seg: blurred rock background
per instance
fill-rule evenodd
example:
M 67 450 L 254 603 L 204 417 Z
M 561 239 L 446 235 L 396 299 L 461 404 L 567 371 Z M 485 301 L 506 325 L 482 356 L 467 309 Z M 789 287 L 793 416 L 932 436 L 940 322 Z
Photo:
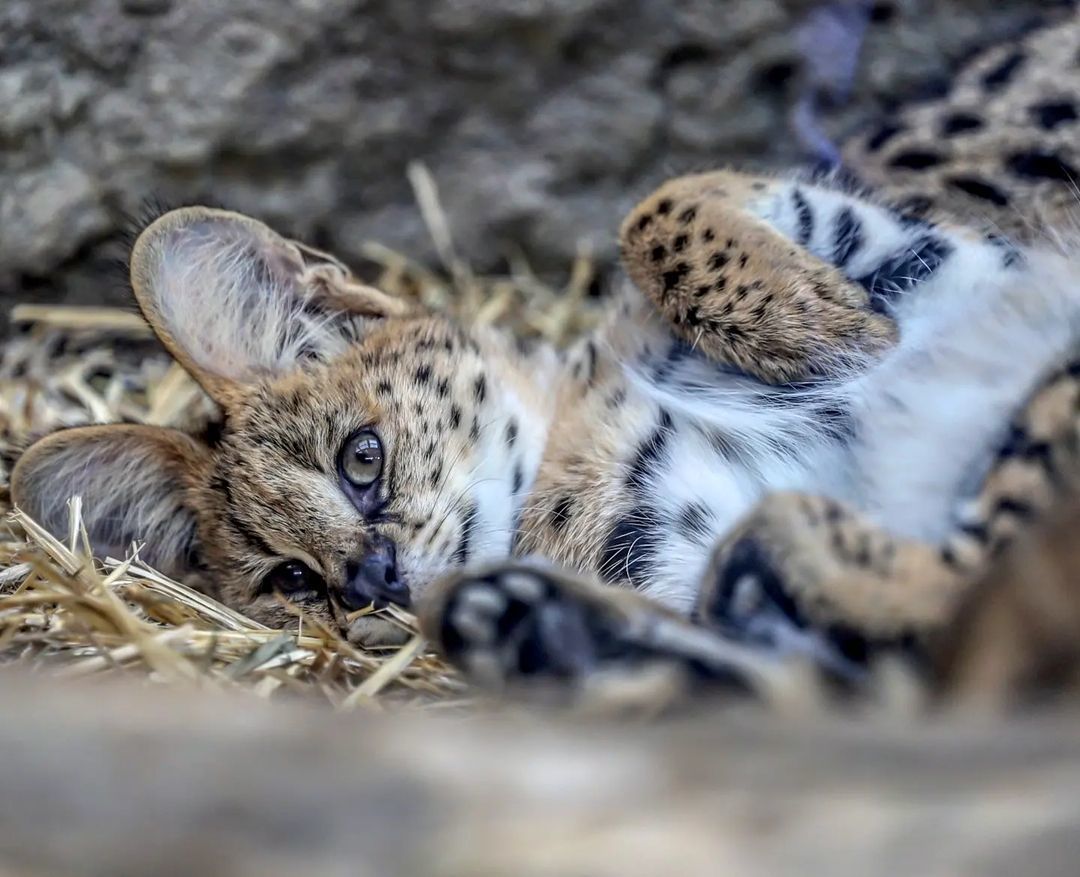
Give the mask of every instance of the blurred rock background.
M 583 244 L 591 248 L 601 270 L 614 264 L 614 227 L 630 204 L 668 174 L 731 162 L 751 166 L 785 166 L 809 160 L 815 150 L 793 132 L 792 113 L 817 82 L 825 93 L 820 116 L 826 138 L 836 140 L 908 97 L 933 90 L 971 49 L 1011 36 L 1056 2 L 1028 0 L 888 0 L 824 4 L 803 0 L 72 0 L 2 0 L 0 14 L 0 328 L 8 306 L 18 301 L 125 302 L 122 275 L 110 265 L 123 254 L 123 229 L 150 198 L 169 204 L 212 202 L 249 213 L 356 263 L 364 240 L 378 241 L 422 260 L 435 256 L 404 171 L 411 160 L 424 161 L 437 181 L 460 252 L 479 270 L 491 270 L 519 251 L 539 273 L 558 279 Z M 847 95 L 844 81 L 860 30 L 865 36 Z M 805 29 L 823 11 L 832 18 Z

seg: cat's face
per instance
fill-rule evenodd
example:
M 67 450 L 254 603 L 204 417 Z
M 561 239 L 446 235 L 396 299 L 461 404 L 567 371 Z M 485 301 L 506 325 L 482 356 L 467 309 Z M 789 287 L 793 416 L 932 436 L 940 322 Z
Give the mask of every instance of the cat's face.
M 509 556 L 517 519 L 542 451 L 544 411 L 536 370 L 550 367 L 550 360 L 526 360 L 499 336 L 484 330 L 465 331 L 444 318 L 407 313 L 401 303 L 356 282 L 334 262 L 316 261 L 260 224 L 234 214 L 195 208 L 167 214 L 149 227 L 135 244 L 132 260 L 133 285 L 144 314 L 165 344 L 219 404 L 224 415 L 220 435 L 211 443 L 166 428 L 120 425 L 61 431 L 32 446 L 15 469 L 12 490 L 18 504 L 52 530 L 65 529 L 67 497 L 82 494 L 96 549 L 121 554 L 133 540 L 146 541 L 145 558 L 176 574 L 197 566 L 224 602 L 264 623 L 279 626 L 293 617 L 282 596 L 316 617 L 349 631 L 349 614 L 373 603 L 410 606 L 439 575 L 471 561 Z M 371 640 L 368 620 L 360 620 L 352 633 Z

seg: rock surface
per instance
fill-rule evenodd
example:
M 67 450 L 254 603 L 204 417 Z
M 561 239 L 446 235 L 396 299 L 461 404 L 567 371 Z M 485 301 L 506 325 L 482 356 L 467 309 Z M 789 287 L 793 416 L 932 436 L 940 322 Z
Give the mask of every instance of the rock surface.
M 409 161 L 423 161 L 437 180 L 460 251 L 481 271 L 522 250 L 537 271 L 559 275 L 582 246 L 589 246 L 602 267 L 613 264 L 616 221 L 634 200 L 671 172 L 720 164 L 789 165 L 807 158 L 806 138 L 793 135 L 790 119 L 800 97 L 816 86 L 834 96 L 824 115 L 826 135 L 833 140 L 922 83 L 941 78 L 970 47 L 1008 35 L 1048 4 L 1022 0 L 896 0 L 865 5 L 867 16 L 803 0 L 231 0 L 4 0 L 0 12 L 0 293 L 6 303 L 29 300 L 123 302 L 121 274 L 104 268 L 120 254 L 123 228 L 149 199 L 170 204 L 208 201 L 243 210 L 356 262 L 364 240 L 375 240 L 430 262 L 435 256 L 405 173 Z M 843 95 L 848 66 L 855 58 L 853 91 Z M 861 55 L 853 54 L 862 21 L 867 21 Z

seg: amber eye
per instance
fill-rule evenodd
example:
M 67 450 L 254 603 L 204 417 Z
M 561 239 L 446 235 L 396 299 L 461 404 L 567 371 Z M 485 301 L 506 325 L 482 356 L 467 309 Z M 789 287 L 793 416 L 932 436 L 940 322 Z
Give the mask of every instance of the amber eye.
M 260 590 L 264 593 L 276 592 L 285 595 L 293 595 L 308 591 L 318 591 L 323 585 L 323 579 L 304 564 L 298 561 L 287 561 L 280 564 L 268 573 L 261 583 Z
M 363 430 L 356 433 L 347 440 L 341 451 L 340 466 L 342 474 L 352 485 L 363 488 L 371 486 L 382 473 L 384 458 L 382 445 L 378 437 L 371 430 Z

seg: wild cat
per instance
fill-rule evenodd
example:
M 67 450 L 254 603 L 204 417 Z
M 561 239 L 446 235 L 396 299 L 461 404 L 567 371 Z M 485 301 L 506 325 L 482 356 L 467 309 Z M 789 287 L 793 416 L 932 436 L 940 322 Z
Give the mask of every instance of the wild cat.
M 456 326 L 444 317 L 416 313 L 250 218 L 200 207 L 168 212 L 139 235 L 130 258 L 134 294 L 156 334 L 223 410 L 221 433 L 209 439 L 153 426 L 113 425 L 59 431 L 30 447 L 13 472 L 13 498 L 27 512 L 60 531 L 68 495 L 81 493 L 93 514 L 91 536 L 99 550 L 122 551 L 133 539 L 145 540 L 148 559 L 178 573 L 200 568 L 226 603 L 275 624 L 288 618 L 278 593 L 331 622 L 375 600 L 413 606 L 450 570 L 489 567 L 481 577 L 460 576 L 441 599 L 433 634 L 468 665 L 498 652 L 504 674 L 592 667 L 598 654 L 621 652 L 579 612 L 528 607 L 579 601 L 580 587 L 553 573 L 521 570 L 510 558 L 531 554 L 610 586 L 624 586 L 757 652 L 803 652 L 838 668 L 868 642 L 887 641 L 939 624 L 998 541 L 1050 503 L 1076 466 L 1076 385 L 1070 367 L 1080 325 L 1080 293 L 1067 249 L 1023 249 L 909 217 L 828 184 L 717 173 L 670 181 L 631 212 L 620 232 L 629 283 L 606 325 L 563 357 L 543 348 L 527 354 L 497 330 Z M 369 622 L 353 638 L 378 640 Z
M 937 629 L 1004 541 L 1073 490 L 1077 476 L 1080 303 L 1076 250 L 1067 244 L 1023 244 L 928 220 L 827 179 L 759 177 L 724 171 L 673 179 L 643 201 L 622 224 L 620 239 L 628 281 L 601 329 L 564 355 L 545 347 L 526 351 L 506 334 L 421 312 L 358 281 L 339 263 L 236 213 L 197 207 L 168 212 L 142 231 L 131 254 L 131 281 L 140 309 L 162 342 L 222 409 L 222 424 L 212 437 L 132 424 L 62 430 L 31 446 L 12 473 L 13 500 L 48 527 L 62 530 L 71 493 L 85 497 L 95 547 L 115 553 L 145 539 L 144 557 L 175 574 L 197 573 L 222 600 L 259 620 L 278 625 L 291 617 L 280 594 L 364 644 L 384 642 L 390 629 L 368 616 L 349 623 L 347 613 L 375 602 L 420 608 L 427 631 L 449 657 L 484 679 L 578 678 L 597 668 L 662 654 L 712 676 L 751 674 L 758 663 L 798 654 L 849 677 L 867 654 Z

